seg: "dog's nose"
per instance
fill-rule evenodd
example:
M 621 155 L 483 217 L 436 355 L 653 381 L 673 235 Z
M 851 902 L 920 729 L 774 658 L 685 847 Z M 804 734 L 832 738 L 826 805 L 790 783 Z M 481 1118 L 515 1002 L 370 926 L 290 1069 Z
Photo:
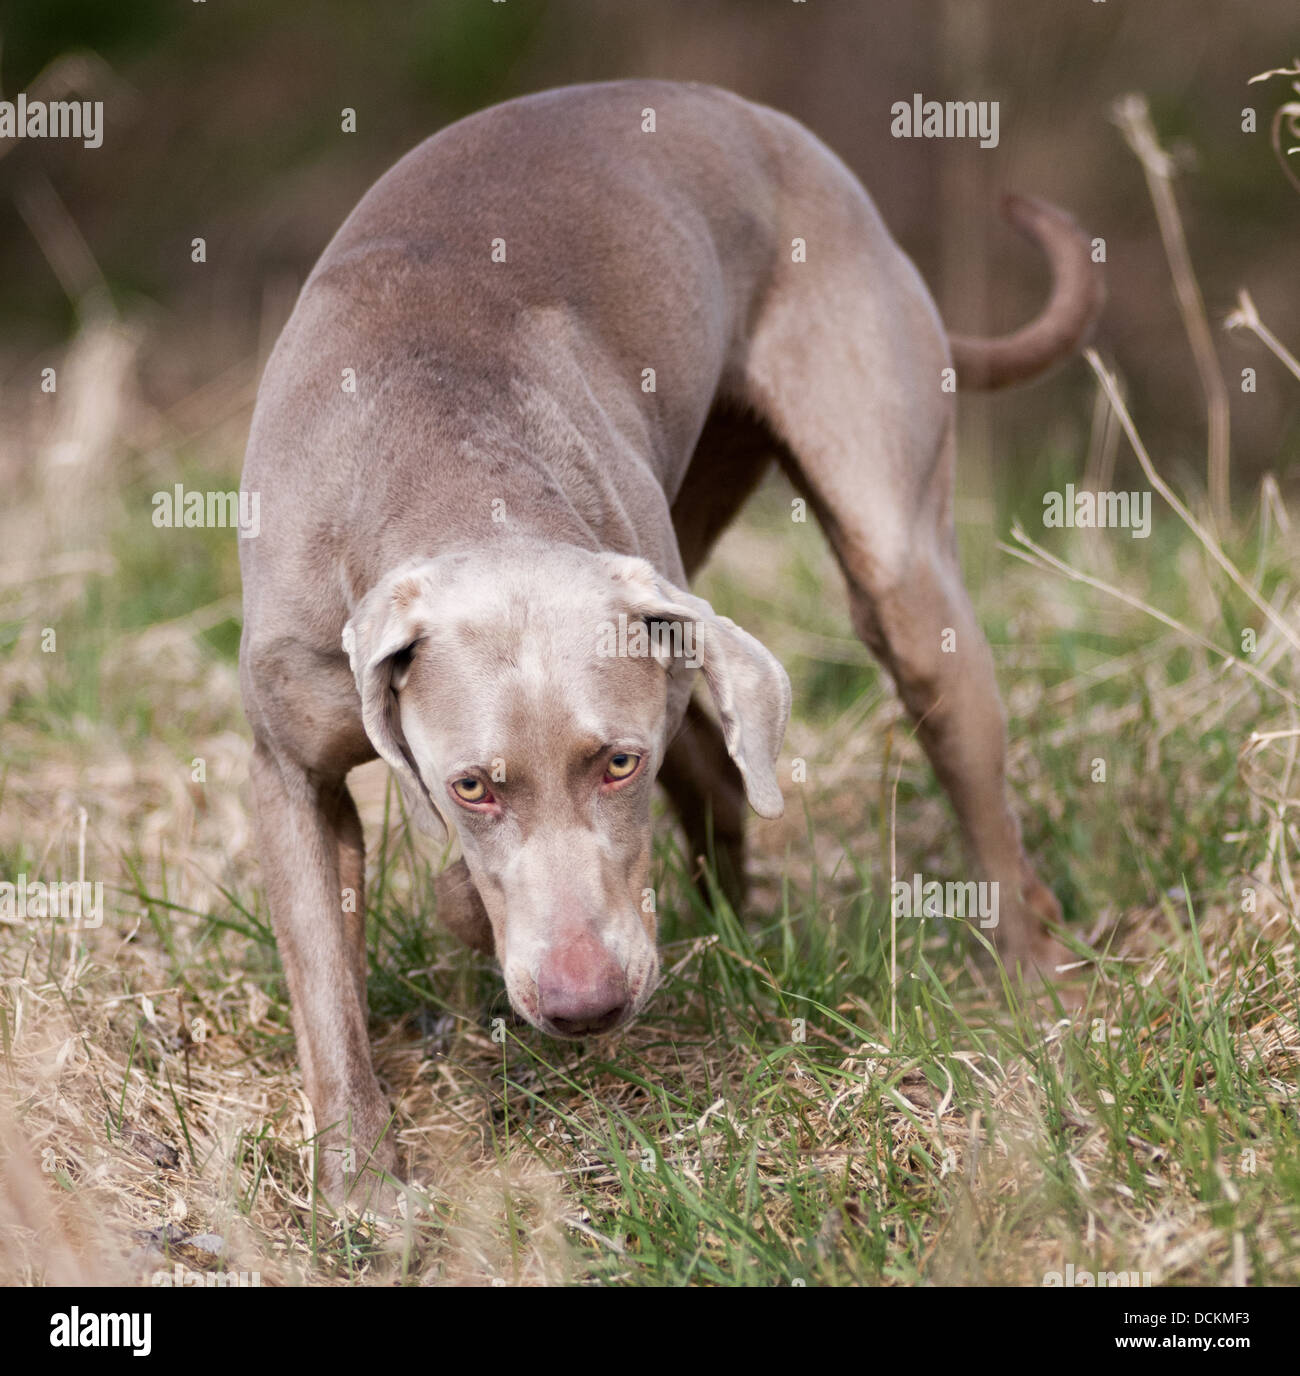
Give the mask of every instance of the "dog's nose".
M 537 978 L 538 1010 L 542 1019 L 557 1033 L 567 1036 L 593 1035 L 610 1030 L 621 1021 L 628 1007 L 628 993 L 625 973 L 603 944 L 596 938 L 584 935 L 573 939 L 555 948 L 544 957 Z

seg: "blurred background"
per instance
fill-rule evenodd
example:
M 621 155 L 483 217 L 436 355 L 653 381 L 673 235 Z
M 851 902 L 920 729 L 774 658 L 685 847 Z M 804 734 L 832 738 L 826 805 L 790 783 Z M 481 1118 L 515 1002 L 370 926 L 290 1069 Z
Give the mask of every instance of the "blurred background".
M 14 436 L 57 423 L 38 383 L 87 312 L 108 313 L 124 328 L 106 363 L 118 372 L 116 421 L 139 467 L 165 471 L 168 445 L 214 441 L 210 467 L 234 474 L 261 363 L 314 259 L 363 190 L 407 148 L 445 124 L 486 104 L 555 84 L 642 74 L 717 83 L 795 115 L 828 142 L 862 178 L 895 235 L 921 267 L 952 330 L 981 333 L 1014 327 L 1043 301 L 1045 267 L 997 218 L 998 193 L 1010 187 L 1056 200 L 1106 242 L 1110 300 L 1098 341 L 1124 373 L 1138 422 L 1157 434 L 1165 474 L 1193 486 L 1204 483 L 1205 415 L 1142 170 L 1109 116 L 1114 99 L 1132 90 L 1146 93 L 1158 136 L 1177 161 L 1176 195 L 1233 401 L 1233 482 L 1276 468 L 1284 485 L 1300 439 L 1300 399 L 1258 341 L 1217 328 L 1244 286 L 1282 340 L 1300 340 L 1296 234 L 1300 202 L 1268 143 L 1273 112 L 1293 94 L 1286 78 L 1248 86 L 1250 76 L 1289 63 L 1300 44 L 1294 0 L 1256 0 L 1249 5 L 1168 0 L 920 0 L 907 6 L 872 0 L 451 0 L 395 3 L 132 0 L 10 0 L 0 11 L 0 77 L 6 99 L 23 90 L 105 101 L 104 146 L 90 151 L 74 141 L 0 141 L 0 480 L 21 482 L 34 449 Z M 1022 491 L 1027 465 L 1077 469 L 1094 383 L 1079 364 L 1054 383 L 1006 401 L 971 398 L 965 406 L 964 492 L 976 502 L 1000 482 Z M 1000 145 L 890 137 L 890 104 L 912 97 L 1000 101 Z M 1257 393 L 1241 398 L 1238 378 L 1245 365 L 1260 369 Z M 1128 453 L 1120 454 L 1118 485 L 1134 485 Z M 356 108 L 356 133 L 340 132 L 342 108 Z M 1244 106 L 1257 108 L 1257 133 L 1242 132 Z M 206 239 L 207 262 L 191 262 L 193 237 Z

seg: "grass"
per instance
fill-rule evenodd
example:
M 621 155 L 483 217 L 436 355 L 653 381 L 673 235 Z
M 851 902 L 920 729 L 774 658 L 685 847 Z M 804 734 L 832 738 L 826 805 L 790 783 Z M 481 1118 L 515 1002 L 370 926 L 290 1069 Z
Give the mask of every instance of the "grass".
M 315 1196 L 312 1113 L 302 1094 L 285 988 L 257 873 L 236 673 L 240 586 L 230 532 L 156 529 L 148 518 L 155 487 L 228 488 L 247 413 L 223 400 L 220 420 L 158 444 L 137 443 L 129 421 L 83 438 L 72 489 L 46 477 L 59 410 L 10 440 L 28 461 L 0 523 L 7 556 L 0 568 L 0 879 L 103 879 L 108 896 L 103 927 L 73 930 L 46 919 L 0 927 L 0 1283 L 148 1280 L 170 1266 L 258 1274 L 264 1284 L 1039 1285 L 1050 1271 L 1140 1272 L 1157 1285 L 1300 1282 L 1295 847 L 1297 551 L 1276 489 L 1222 544 L 1158 503 L 1153 535 L 1041 529 L 1040 492 L 1022 482 L 993 496 L 1000 551 L 983 523 L 960 530 L 1009 709 L 1012 777 L 1029 849 L 1061 898 L 1080 961 L 1069 1001 L 1018 1002 L 975 955 L 978 938 L 953 919 L 890 925 L 888 887 L 891 845 L 901 874 L 959 878 L 964 870 L 946 805 L 886 681 L 850 634 L 840 584 L 816 527 L 790 521 L 790 494 L 774 480 L 724 543 L 701 591 L 772 647 L 792 673 L 796 707 L 783 754 L 786 818 L 752 826 L 753 900 L 744 915 L 698 895 L 677 833 L 661 818 L 654 852 L 665 980 L 642 1019 L 619 1037 L 577 1046 L 552 1042 L 511 1018 L 497 972 L 438 928 L 432 892 L 438 857 L 407 830 L 382 766 L 353 776 L 369 840 L 371 1033 L 413 1199 L 403 1229 L 333 1218 Z M 1010 456 L 1004 471 L 1078 474 L 1084 434 L 1054 454 Z

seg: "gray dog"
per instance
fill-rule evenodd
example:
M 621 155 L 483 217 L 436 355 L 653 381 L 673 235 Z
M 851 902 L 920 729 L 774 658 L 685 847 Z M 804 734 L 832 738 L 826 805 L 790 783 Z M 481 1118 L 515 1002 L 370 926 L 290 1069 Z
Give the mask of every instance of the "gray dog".
M 1051 964 L 1057 902 L 1026 861 L 1004 783 L 1004 724 L 989 653 L 962 586 L 953 533 L 954 369 L 963 387 L 996 387 L 1037 375 L 1078 347 L 1102 304 L 1088 241 L 1066 215 L 1042 203 L 1010 198 L 1007 214 L 1048 255 L 1055 279 L 1049 305 L 1034 322 L 1004 339 L 948 339 L 924 284 L 848 168 L 796 121 L 717 89 L 651 80 L 558 89 L 495 107 L 449 127 L 405 156 L 368 193 L 321 255 L 261 382 L 241 486 L 262 496 L 262 534 L 241 544 L 244 590 L 241 683 L 254 738 L 252 773 L 268 901 L 291 993 L 299 1057 L 321 1136 L 325 1192 L 365 1200 L 397 1160 L 368 1044 L 363 888 L 364 838 L 345 775 L 378 754 L 393 768 L 414 821 L 461 853 L 438 880 L 438 914 L 465 940 L 499 959 L 513 1008 L 544 1032 L 575 1037 L 624 1025 L 650 997 L 658 972 L 650 881 L 652 784 L 659 777 L 699 854 L 710 817 L 720 867 L 741 876 L 745 802 L 764 818 L 783 811 L 777 763 L 792 696 L 785 670 L 759 642 L 685 588 L 774 455 L 819 518 L 846 577 L 856 632 L 891 672 L 984 878 L 1000 884 L 999 950 L 1022 971 Z M 689 700 L 699 668 L 717 719 Z

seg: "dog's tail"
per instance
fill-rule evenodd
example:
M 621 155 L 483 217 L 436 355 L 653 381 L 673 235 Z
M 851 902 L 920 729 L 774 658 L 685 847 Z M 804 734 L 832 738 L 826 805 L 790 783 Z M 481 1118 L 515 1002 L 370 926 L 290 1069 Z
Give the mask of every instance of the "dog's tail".
M 960 388 L 996 389 L 1034 378 L 1075 352 L 1089 334 L 1101 310 L 1105 294 L 1100 268 L 1093 262 L 1091 240 L 1068 214 L 1044 201 L 1009 194 L 1003 198 L 1003 214 L 1017 230 L 1038 244 L 1049 260 L 1053 279 L 1051 296 L 1045 309 L 1030 323 L 1008 335 L 991 338 L 953 336 L 949 338 Z

